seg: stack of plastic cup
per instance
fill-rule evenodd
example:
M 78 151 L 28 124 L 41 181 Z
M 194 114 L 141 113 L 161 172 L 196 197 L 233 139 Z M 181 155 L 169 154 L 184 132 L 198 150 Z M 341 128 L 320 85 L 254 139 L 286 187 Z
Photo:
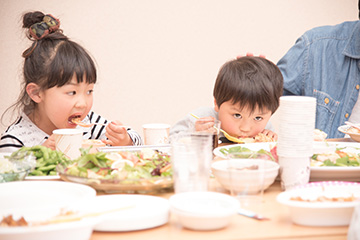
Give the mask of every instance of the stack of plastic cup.
M 288 190 L 301 185 L 308 183 L 310 176 L 310 158 L 313 153 L 313 143 L 315 123 L 316 103 L 316 99 L 312 97 L 300 96 L 280 96 L 279 118 L 279 122 L 277 152 L 279 159 L 280 168 L 281 184 L 283 190 Z

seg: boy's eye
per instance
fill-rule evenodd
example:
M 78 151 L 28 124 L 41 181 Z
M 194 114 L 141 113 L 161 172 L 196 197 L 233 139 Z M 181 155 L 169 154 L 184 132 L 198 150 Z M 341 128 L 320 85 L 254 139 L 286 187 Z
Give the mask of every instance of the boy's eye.
M 264 118 L 259 116 L 254 118 L 256 121 L 260 121 Z
M 242 117 L 241 114 L 235 114 L 233 115 L 236 119 L 240 119 Z
M 76 91 L 71 91 L 66 93 L 69 95 L 72 96 L 76 94 Z
M 93 90 L 88 90 L 87 93 L 89 95 L 90 95 L 95 91 Z

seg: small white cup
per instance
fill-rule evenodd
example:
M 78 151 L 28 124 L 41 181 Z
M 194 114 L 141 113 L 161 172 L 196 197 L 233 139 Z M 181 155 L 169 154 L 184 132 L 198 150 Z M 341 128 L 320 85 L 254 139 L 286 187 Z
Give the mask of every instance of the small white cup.
M 143 127 L 144 137 L 144 141 L 145 145 L 155 145 L 168 144 L 169 142 L 169 135 L 170 127 L 172 127 L 168 124 L 156 123 L 152 123 L 154 124 L 144 124 Z
M 281 181 L 281 186 L 283 190 L 290 190 L 294 188 L 305 184 L 309 182 L 310 176 L 310 157 L 302 156 L 289 157 L 283 156 L 279 156 L 280 173 Z
M 79 129 L 58 129 L 53 131 L 53 133 L 55 136 L 55 147 L 57 151 L 61 151 L 62 152 L 70 159 L 74 159 L 78 158 L 81 154 L 80 150 L 78 150 L 82 147 L 82 143 L 83 131 Z

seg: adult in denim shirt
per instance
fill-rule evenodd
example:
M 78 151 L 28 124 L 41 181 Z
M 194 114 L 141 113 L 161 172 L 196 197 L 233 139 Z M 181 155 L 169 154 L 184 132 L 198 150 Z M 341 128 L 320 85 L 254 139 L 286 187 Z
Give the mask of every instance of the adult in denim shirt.
M 333 26 L 328 26 L 318 27 L 308 31 L 297 40 L 295 44 L 277 64 L 283 75 L 284 79 L 284 95 L 292 95 L 311 96 L 317 98 L 316 121 L 316 128 L 322 130 L 328 134 L 328 138 L 339 138 L 345 135 L 336 129 L 346 121 L 360 122 L 360 100 L 357 104 L 360 85 L 360 21 L 354 21 L 352 22 L 346 22 Z

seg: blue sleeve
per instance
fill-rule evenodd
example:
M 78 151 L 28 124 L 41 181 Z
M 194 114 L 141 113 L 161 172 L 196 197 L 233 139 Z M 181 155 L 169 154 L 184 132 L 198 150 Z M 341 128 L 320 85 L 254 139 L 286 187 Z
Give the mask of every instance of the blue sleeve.
M 291 47 L 289 51 L 281 58 L 277 64 L 283 76 L 284 80 L 284 88 L 283 95 L 304 95 L 304 91 L 305 81 L 307 77 L 306 71 L 307 67 L 306 65 L 309 53 L 309 44 L 305 34 L 298 39 L 293 47 Z

